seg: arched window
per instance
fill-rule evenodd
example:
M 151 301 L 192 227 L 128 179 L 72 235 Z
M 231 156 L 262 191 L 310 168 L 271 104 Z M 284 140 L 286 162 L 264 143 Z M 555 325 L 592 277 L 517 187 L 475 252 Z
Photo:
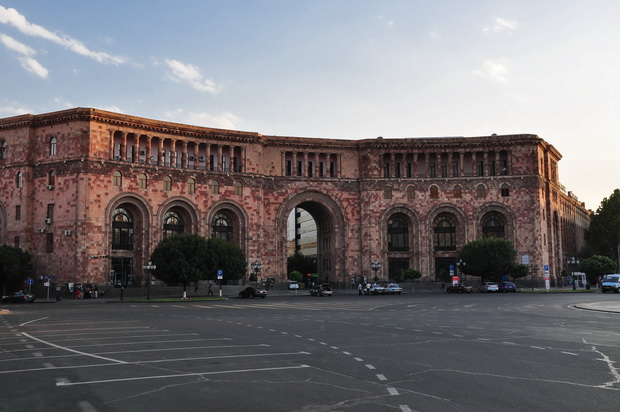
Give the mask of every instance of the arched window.
M 122 175 L 120 171 L 114 171 L 113 173 L 113 177 L 112 182 L 113 186 L 119 187 L 122 186 Z
M 439 194 L 438 187 L 434 185 L 430 187 L 430 198 L 435 199 L 439 197 Z
M 435 250 L 440 251 L 456 250 L 456 226 L 452 217 L 446 214 L 442 214 L 437 217 L 434 226 L 434 242 Z
M 4 140 L 0 140 L 0 160 L 6 159 L 7 152 L 8 146 L 6 141 Z
M 484 185 L 483 184 L 479 184 L 476 189 L 476 192 L 477 198 L 482 199 L 486 197 L 486 189 Z
M 184 232 L 184 223 L 182 218 L 180 214 L 174 211 L 169 211 L 164 215 L 163 222 L 163 237 L 166 238 L 173 235 L 180 234 Z
M 406 194 L 407 200 L 414 200 L 415 198 L 415 189 L 412 187 L 408 187 L 406 191 Z
M 23 172 L 19 171 L 17 174 L 16 179 L 16 184 L 17 188 L 22 188 L 23 186 Z
M 139 188 L 144 189 L 146 189 L 148 184 L 148 182 L 146 174 L 142 173 L 138 175 L 138 184 Z
M 240 196 L 244 195 L 243 194 L 243 186 L 241 182 L 235 182 L 235 195 Z
M 233 228 L 232 219 L 224 213 L 219 213 L 214 216 L 212 223 L 212 237 L 232 242 L 232 236 Z
M 118 208 L 113 212 L 112 219 L 112 230 L 113 234 L 112 238 L 112 249 L 117 250 L 133 250 L 134 233 L 133 218 L 132 214 L 127 210 L 123 208 Z
M 409 251 L 408 242 L 408 223 L 403 217 L 399 216 L 394 216 L 389 219 L 388 224 L 388 250 L 393 251 Z
M 384 190 L 384 199 L 392 199 L 392 188 L 390 187 L 386 187 Z
M 163 190 L 166 191 L 171 191 L 172 189 L 172 180 L 170 176 L 164 176 L 163 181 L 164 185 Z
M 57 153 L 57 139 L 56 137 L 52 137 L 50 140 L 50 148 L 49 146 L 50 152 L 50 156 L 55 156 Z
M 188 181 L 187 190 L 189 194 L 194 194 L 196 190 L 196 183 L 195 179 L 191 178 Z
M 216 180 L 212 180 L 211 183 L 211 193 L 214 194 L 219 194 L 219 182 Z
M 49 188 L 53 188 L 55 185 L 55 177 L 56 175 L 54 170 L 50 170 L 48 173 L 48 175 L 47 184 Z
M 483 217 L 482 222 L 482 233 L 485 238 L 491 237 L 495 237 L 504 238 L 505 236 L 504 221 L 501 215 L 497 213 L 489 213 Z
M 508 197 L 510 196 L 509 189 L 509 185 L 505 183 L 503 184 L 502 184 L 500 188 L 500 192 L 502 197 Z
M 453 194 L 454 198 L 462 198 L 462 189 L 460 185 L 455 185 L 453 189 Z

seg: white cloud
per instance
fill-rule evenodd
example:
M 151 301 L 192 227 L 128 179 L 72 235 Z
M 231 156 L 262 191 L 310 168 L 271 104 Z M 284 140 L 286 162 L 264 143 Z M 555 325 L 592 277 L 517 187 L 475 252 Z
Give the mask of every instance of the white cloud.
M 49 73 L 47 69 L 41 65 L 38 61 L 33 58 L 29 57 L 20 57 L 19 60 L 21 63 L 23 68 L 32 73 L 42 78 L 47 78 Z
M 184 82 L 188 83 L 191 87 L 197 90 L 214 94 L 218 93 L 220 88 L 210 79 L 204 79 L 198 68 L 190 64 L 186 64 L 175 60 L 166 59 L 165 62 L 172 71 L 167 77 L 171 80 L 177 82 L 177 83 Z
M 175 122 L 200 126 L 215 128 L 238 130 L 238 124 L 239 118 L 233 114 L 225 112 L 218 115 L 213 115 L 206 113 L 186 112 L 182 109 L 178 109 L 171 112 L 165 112 L 164 115 L 167 120 Z
M 21 115 L 33 112 L 29 109 L 22 106 L 0 106 L 0 113 L 4 113 L 10 116 L 17 115 Z
M 101 63 L 109 63 L 117 65 L 125 63 L 126 59 L 122 57 L 110 55 L 106 53 L 93 51 L 89 49 L 81 42 L 66 35 L 60 35 L 50 31 L 39 25 L 28 22 L 26 18 L 13 8 L 6 8 L 0 5 L 0 23 L 12 25 L 24 34 L 45 39 L 68 49 L 76 53 L 93 59 Z
M 37 53 L 36 51 L 26 45 L 3 33 L 0 33 L 0 43 L 4 44 L 7 48 L 14 51 L 26 56 L 31 56 Z
M 474 71 L 474 74 L 494 81 L 498 83 L 505 84 L 509 83 L 505 76 L 508 72 L 504 65 L 500 63 L 489 61 L 485 61 L 482 66 L 482 67 Z
M 508 21 L 502 18 L 498 17 L 495 20 L 493 25 L 491 26 L 484 27 L 483 30 L 486 33 L 495 33 L 500 32 L 504 30 L 516 30 L 518 27 L 518 23 L 513 21 Z
M 43 78 L 47 78 L 49 74 L 48 70 L 40 64 L 37 60 L 32 57 L 37 52 L 25 44 L 24 44 L 5 34 L 0 33 L 0 42 L 8 48 L 22 55 L 23 56 L 18 58 L 23 68 L 36 75 Z

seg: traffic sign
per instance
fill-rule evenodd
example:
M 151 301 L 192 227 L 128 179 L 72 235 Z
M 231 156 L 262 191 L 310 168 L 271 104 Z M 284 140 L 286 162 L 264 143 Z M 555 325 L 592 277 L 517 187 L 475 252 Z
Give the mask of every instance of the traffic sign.
M 223 270 L 217 270 L 217 279 L 219 280 L 223 279 Z
M 29 279 L 27 281 L 28 285 L 32 285 L 34 282 L 35 281 L 31 278 L 27 278 Z

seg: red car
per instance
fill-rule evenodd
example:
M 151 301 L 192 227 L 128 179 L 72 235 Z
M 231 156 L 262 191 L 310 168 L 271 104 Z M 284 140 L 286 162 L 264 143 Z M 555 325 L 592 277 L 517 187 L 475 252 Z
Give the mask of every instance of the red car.
M 26 293 L 19 291 L 21 292 L 16 292 L 11 295 L 3 297 L 2 299 L 2 303 L 26 303 L 26 302 L 30 303 L 34 302 L 35 298 L 34 294 Z

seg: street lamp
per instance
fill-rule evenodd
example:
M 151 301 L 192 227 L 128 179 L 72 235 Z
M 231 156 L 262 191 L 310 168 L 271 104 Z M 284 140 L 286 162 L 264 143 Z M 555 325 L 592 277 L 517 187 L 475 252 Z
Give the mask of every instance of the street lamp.
M 145 265 L 143 267 L 144 271 L 145 271 L 149 274 L 147 286 L 147 300 L 150 300 L 150 289 L 151 281 L 152 271 L 156 269 L 156 265 L 150 261 Z
M 381 264 L 378 260 L 374 259 L 371 262 L 371 268 L 374 272 L 374 279 L 373 280 L 377 279 L 377 273 L 381 267 Z
M 257 284 L 258 286 L 258 273 L 260 273 L 262 269 L 262 265 L 259 260 L 255 260 L 251 265 L 252 270 L 255 275 Z
M 456 263 L 456 265 L 460 272 L 461 277 L 461 281 L 462 283 L 464 281 L 463 274 L 464 276 L 463 269 L 466 265 L 466 261 L 462 260 L 464 259 L 459 259 Z
M 574 272 L 575 274 L 575 265 L 579 265 L 580 262 L 579 259 L 573 256 L 573 257 L 568 258 L 567 263 L 568 265 L 572 265 L 572 269 L 571 274 L 573 282 L 573 290 L 576 290 L 576 286 L 575 277 Z

